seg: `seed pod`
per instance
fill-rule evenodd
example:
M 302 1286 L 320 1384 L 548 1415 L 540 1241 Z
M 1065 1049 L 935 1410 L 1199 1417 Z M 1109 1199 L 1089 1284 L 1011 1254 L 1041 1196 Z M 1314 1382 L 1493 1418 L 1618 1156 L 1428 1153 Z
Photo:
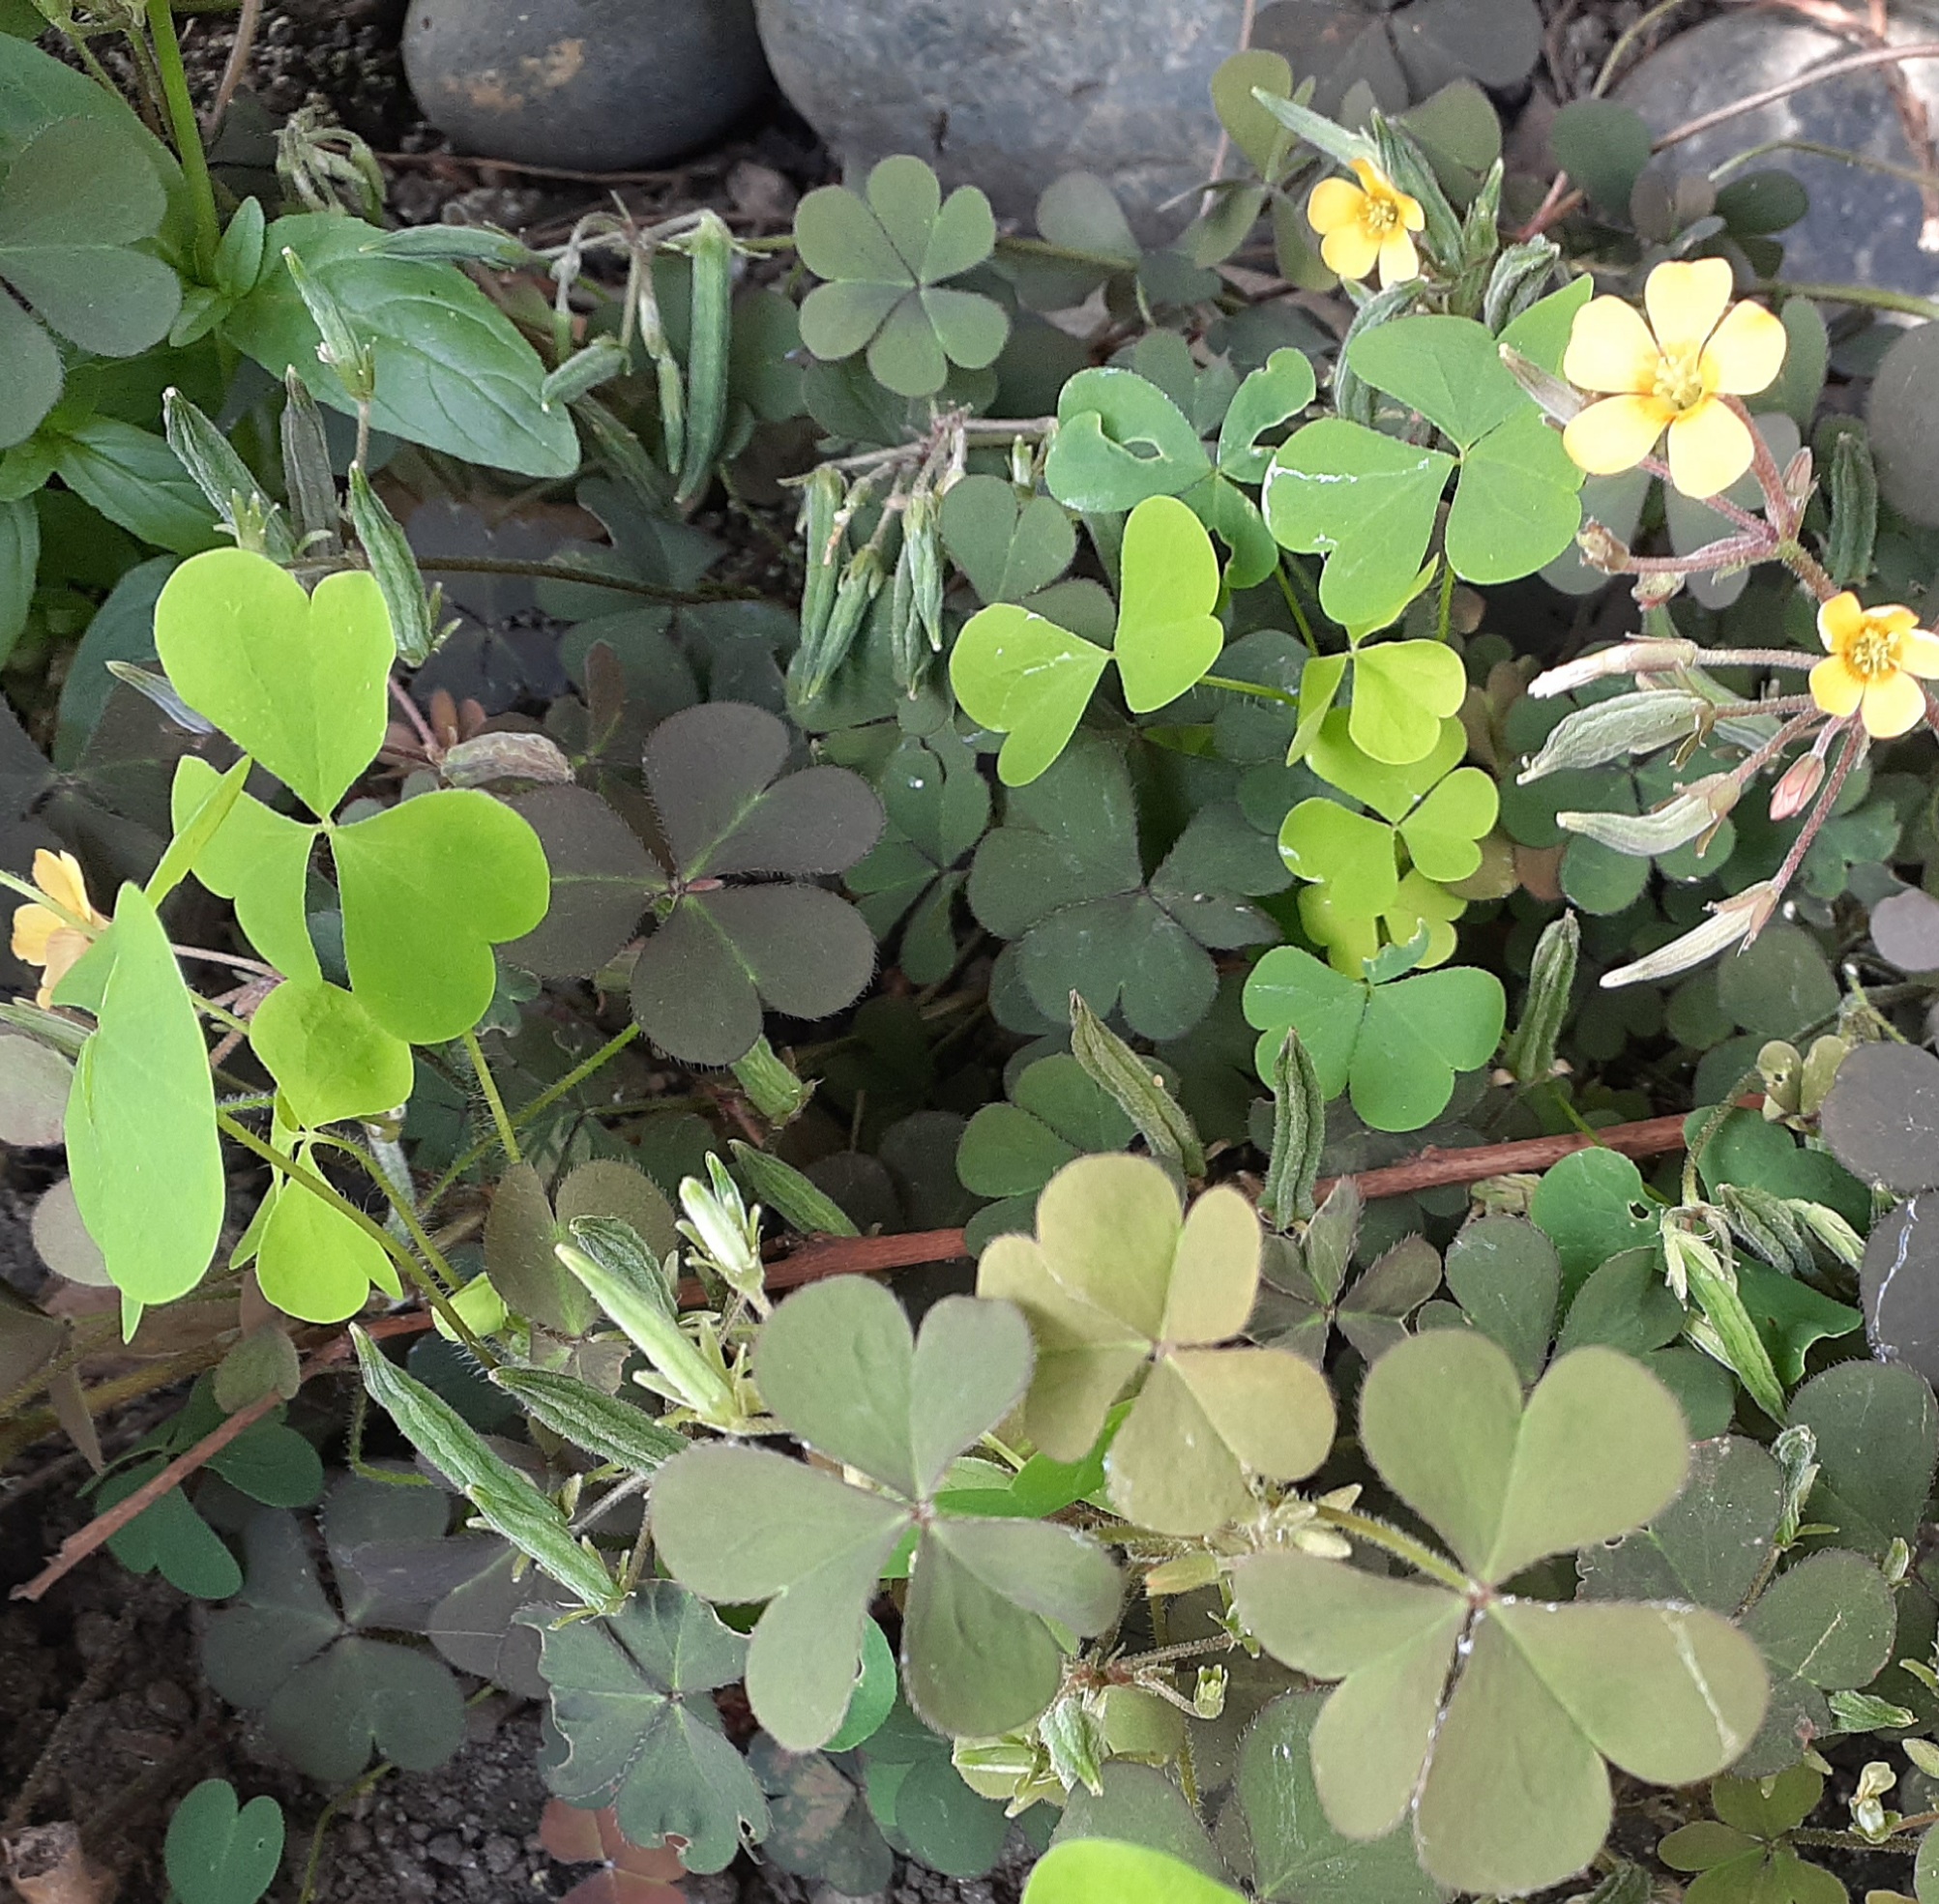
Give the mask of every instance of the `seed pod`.
M 732 1068 L 735 1077 L 758 1112 L 773 1125 L 783 1126 L 799 1116 L 813 1096 L 814 1083 L 804 1081 L 785 1061 L 777 1054 L 764 1035 Z
M 238 537 L 239 546 L 253 545 L 244 538 L 252 525 L 259 540 L 253 544 L 279 565 L 294 561 L 294 545 L 282 518 L 262 492 L 261 485 L 220 430 L 177 389 L 171 388 L 163 394 L 164 430 L 169 446 L 216 512 L 219 519 Z
M 1788 1275 L 1809 1276 L 1815 1267 L 1806 1233 L 1785 1199 L 1752 1186 L 1725 1184 L 1719 1189 L 1719 1200 L 1728 1218 L 1733 1233 L 1758 1259 Z
M 1430 164 L 1408 132 L 1376 109 L 1369 114 L 1369 130 L 1379 152 L 1382 169 L 1398 189 L 1419 202 L 1425 221 L 1422 237 L 1428 258 L 1451 272 L 1463 258 L 1462 228 Z
M 1587 406 L 1587 399 L 1571 385 L 1546 370 L 1508 344 L 1500 344 L 1497 351 L 1503 365 L 1552 424 L 1565 426 Z
M 1557 1039 L 1570 1003 L 1578 962 L 1580 928 L 1574 912 L 1566 912 L 1542 930 L 1533 954 L 1529 985 L 1519 1024 L 1505 1047 L 1504 1066 L 1520 1083 L 1529 1084 L 1548 1078 L 1554 1072 Z
M 806 647 L 820 640 L 833 606 L 840 575 L 838 513 L 847 492 L 841 474 L 830 464 L 817 466 L 807 483 L 802 510 L 802 531 L 805 541 L 805 576 L 801 614 L 801 644 Z
M 1201 1177 L 1207 1168 L 1203 1147 L 1192 1122 L 1144 1058 L 1135 1053 L 1093 1012 L 1081 995 L 1073 990 L 1070 998 L 1072 1054 L 1088 1075 L 1113 1098 L 1145 1138 L 1154 1157 L 1167 1161 L 1185 1177 Z
M 1560 254 L 1559 247 L 1545 238 L 1535 238 L 1505 247 L 1497 257 L 1484 297 L 1483 321 L 1491 332 L 1498 333 L 1538 299 Z
M 446 783 L 457 787 L 483 787 L 505 781 L 522 781 L 537 784 L 572 784 L 574 777 L 571 762 L 553 740 L 541 733 L 499 730 L 477 735 L 446 749 L 440 766 Z
M 931 657 L 915 613 L 914 554 L 912 544 L 904 535 L 891 584 L 888 634 L 893 677 L 897 685 L 913 698 L 919 689 Z
M 1712 903 L 1711 916 L 1689 931 L 1629 965 L 1606 972 L 1600 981 L 1602 987 L 1612 989 L 1631 983 L 1659 981 L 1690 969 L 1716 953 L 1756 935 L 1777 905 L 1777 893 L 1767 880 L 1723 900 Z
M 1461 227 L 1460 260 L 1464 270 L 1473 271 L 1487 264 L 1496 254 L 1500 243 L 1499 211 L 1505 173 L 1503 161 L 1497 158 L 1467 209 Z
M 838 1206 L 803 1174 L 777 1157 L 738 1139 L 730 1144 L 735 1159 L 760 1198 L 801 1234 L 854 1237 L 860 1234 L 855 1224 Z
M 731 295 L 734 249 L 731 235 L 723 221 L 712 211 L 704 211 L 687 249 L 691 262 L 690 318 L 688 356 L 686 438 L 675 503 L 683 509 L 691 508 L 710 483 L 725 425 L 731 338 Z
M 496 270 L 520 270 L 543 263 L 518 238 L 495 226 L 432 223 L 381 232 L 359 248 L 362 253 L 394 258 L 481 263 Z
M 1669 852 L 1716 827 L 1736 805 L 1737 785 L 1726 776 L 1712 776 L 1689 786 L 1650 813 L 1634 815 L 1612 812 L 1557 812 L 1556 824 L 1566 830 L 1590 837 L 1621 853 L 1643 857 Z
M 1566 716 L 1517 776 L 1517 784 L 1527 785 L 1556 772 L 1600 766 L 1624 756 L 1644 753 L 1689 737 L 1713 705 L 1705 696 L 1682 689 L 1642 690 L 1595 703 Z
M 681 368 L 666 340 L 652 281 L 652 272 L 649 263 L 636 272 L 636 314 L 643 344 L 655 364 L 662 441 L 661 459 L 669 477 L 682 469 L 686 443 L 685 392 Z
M 1665 639 L 1645 638 L 1625 640 L 1542 673 L 1527 689 L 1532 698 L 1548 698 L 1573 690 L 1594 681 L 1623 674 L 1641 676 L 1674 672 L 1693 666 L 1700 651 L 1694 642 L 1683 638 Z
M 332 293 L 307 271 L 295 250 L 285 247 L 281 254 L 290 277 L 321 337 L 316 354 L 320 362 L 335 370 L 352 400 L 363 406 L 374 397 L 374 360 L 370 346 L 358 340 L 348 315 Z
M 415 555 L 399 524 L 373 491 L 361 466 L 352 464 L 348 488 L 350 517 L 385 601 L 400 659 L 408 666 L 421 666 L 436 649 L 445 631 L 437 628 Z
M 1325 1135 L 1325 1098 L 1311 1059 L 1295 1030 L 1288 1027 L 1273 1065 L 1274 1134 L 1268 1169 L 1259 1202 L 1261 1216 L 1277 1229 L 1283 1230 L 1312 1212 L 1312 1194 Z
M 603 1564 L 573 1538 L 561 1509 L 522 1473 L 494 1453 L 463 1418 L 430 1389 L 388 1361 L 361 1329 L 351 1331 L 366 1388 L 431 1464 L 460 1487 L 486 1522 L 550 1576 L 598 1612 L 615 1611 L 620 1597 Z
M 1851 419 L 1837 432 L 1831 459 L 1829 486 L 1831 520 L 1825 550 L 1825 565 L 1834 582 L 1843 588 L 1863 582 L 1871 571 L 1878 514 L 1878 484 L 1872 454 L 1864 427 Z
M 790 672 L 795 676 L 794 690 L 800 701 L 810 701 L 821 693 L 848 655 L 867 611 L 885 579 L 881 556 L 875 548 L 866 545 L 855 552 L 843 571 L 819 639 L 811 644 L 805 635 Z
M 915 610 L 932 653 L 941 654 L 944 645 L 942 623 L 944 573 L 941 545 L 939 507 L 931 490 L 919 486 L 909 497 L 903 519 L 904 547 L 911 553 L 911 571 Z
M 573 414 L 592 438 L 595 453 L 607 471 L 626 486 L 651 514 L 663 514 L 671 503 L 670 488 L 664 474 L 652 461 L 635 433 L 627 427 L 594 396 L 583 395 L 572 401 Z
M 602 335 L 591 339 L 585 347 L 573 354 L 546 375 L 541 387 L 541 406 L 548 410 L 560 403 L 568 404 L 629 368 L 629 353 L 610 336 Z
M 1765 1345 L 1747 1312 L 1733 1273 L 1710 1244 L 1681 1228 L 1674 1212 L 1665 1213 L 1660 1228 L 1671 1288 L 1696 1302 L 1703 1318 L 1686 1326 L 1692 1342 L 1735 1373 L 1748 1396 L 1775 1421 L 1782 1421 L 1785 1411 L 1784 1394 Z
M 548 1428 L 587 1451 L 636 1474 L 652 1473 L 688 1445 L 685 1438 L 663 1427 L 642 1410 L 599 1390 L 573 1376 L 546 1370 L 502 1366 L 490 1371 L 490 1381 L 517 1400 L 525 1412 Z
M 340 506 L 321 411 L 308 388 L 291 366 L 284 376 L 285 397 L 279 430 L 285 489 L 291 513 L 294 539 L 303 556 L 332 556 L 339 550 Z

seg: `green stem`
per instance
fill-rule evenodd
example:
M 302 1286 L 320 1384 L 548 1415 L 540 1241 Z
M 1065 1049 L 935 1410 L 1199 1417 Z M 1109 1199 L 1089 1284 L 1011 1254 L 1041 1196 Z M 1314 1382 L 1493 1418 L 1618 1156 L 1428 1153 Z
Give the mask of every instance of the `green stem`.
M 1759 144 L 1734 155 L 1711 169 L 1709 176 L 1713 183 L 1720 183 L 1740 168 L 1763 157 L 1785 151 L 1822 157 L 1924 188 L 1934 182 L 1931 173 L 1875 159 L 1859 152 L 1804 139 L 1780 138 Z
M 514 1129 L 530 1122 L 590 1077 L 641 1034 L 637 1022 L 630 1024 L 583 1062 L 510 1117 L 510 1123 Z M 496 1133 L 464 1153 L 450 1166 L 424 1200 L 426 1210 L 434 1210 L 446 1191 L 468 1169 L 499 1146 L 500 1140 Z
M 1318 641 L 1307 611 L 1300 600 L 1288 572 L 1288 564 L 1283 554 L 1275 569 L 1275 576 L 1302 637 L 1310 655 L 1317 657 L 1320 651 Z
M 497 1365 L 497 1360 L 456 1310 L 434 1277 L 389 1232 L 312 1171 L 281 1154 L 231 1117 L 218 1111 L 216 1121 L 222 1132 L 343 1216 L 378 1245 L 460 1340 L 488 1367 Z M 396 1203 L 395 1194 L 378 1174 L 378 1180 Z
M 1322 1503 L 1312 1503 L 1318 1519 L 1370 1544 L 1378 1545 L 1465 1598 L 1472 1586 L 1467 1577 L 1443 1558 L 1410 1537 L 1377 1519 Z
M 463 1040 L 478 1084 L 486 1100 L 501 1144 L 510 1161 L 514 1164 L 523 1160 L 502 1098 L 474 1029 L 463 1033 Z
M 194 213 L 196 263 L 203 274 L 211 273 L 220 239 L 220 223 L 212 182 L 168 0 L 147 0 L 147 15 L 170 122 Z
M 1299 706 L 1299 696 L 1285 690 L 1259 684 L 1209 674 L 1201 677 L 1199 685 L 1296 708 Z
M 1444 558 L 1437 612 L 1437 639 L 1444 645 L 1449 642 L 1451 630 L 1453 596 L 1455 576 L 1451 565 Z
M 1757 287 L 1763 293 L 1810 298 L 1908 313 L 1929 319 L 1939 319 L 1939 302 L 1906 293 L 1859 284 L 1827 283 L 1772 278 L 1760 281 Z
M 641 596 L 654 600 L 681 605 L 736 600 L 767 600 L 773 598 L 761 590 L 716 587 L 694 590 L 683 590 L 577 565 L 492 558 L 475 558 L 419 555 L 419 567 L 428 571 L 520 576 L 570 582 Z

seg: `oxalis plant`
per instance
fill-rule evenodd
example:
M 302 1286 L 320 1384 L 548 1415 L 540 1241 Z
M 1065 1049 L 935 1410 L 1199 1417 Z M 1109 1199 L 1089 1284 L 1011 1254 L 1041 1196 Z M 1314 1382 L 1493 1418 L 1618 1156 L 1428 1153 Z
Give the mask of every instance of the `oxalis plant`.
M 538 1703 L 560 1843 L 663 1877 L 753 1857 L 851 1896 L 886 1889 L 898 1857 L 965 1880 L 1027 1851 L 1031 1900 L 1510 1896 L 1571 1883 L 1835 1900 L 1858 1853 L 1900 1856 L 1911 1891 L 1935 1892 L 1939 1597 L 1925 1554 L 1939 1420 L 1930 997 L 1931 468 L 1926 331 L 1866 331 L 1867 287 L 1838 287 L 1836 324 L 1783 278 L 1779 234 L 1804 209 L 1783 172 L 1660 178 L 1640 120 L 1601 98 L 1563 108 L 1553 148 L 1584 191 L 1517 203 L 1489 100 L 1538 57 L 1533 8 L 1421 5 L 1343 22 L 1344 64 L 1309 73 L 1248 50 L 1214 82 L 1233 162 L 1172 246 L 1143 245 L 1100 179 L 1048 180 L 1028 231 L 907 156 L 808 192 L 786 233 L 599 209 L 547 248 L 482 225 L 386 230 L 376 161 L 312 113 L 282 130 L 278 194 L 237 198 L 210 172 L 166 8 L 58 18 L 85 73 L 0 31 L 0 331 L 20 369 L 0 405 L 0 633 L 25 723 L 0 723 L 16 990 L 0 1013 L 0 1138 L 66 1157 L 33 1221 L 63 1300 L 0 1306 L 7 1450 L 62 1427 L 98 1462 L 92 1528 L 25 1591 L 38 1596 L 95 1546 L 209 1603 L 202 1670 L 299 1771 L 340 1797 L 456 1753 L 474 1686 Z M 163 1860 L 184 1904 L 262 1895 L 282 1837 L 275 1801 L 210 1781 L 183 1799 Z M 93 1416 L 190 1375 L 181 1408 L 108 1462 Z M 738 517 L 788 551 L 785 600 L 722 579 Z M 112 94 L 93 40 L 123 34 L 146 115 Z M 530 540 L 534 494 L 600 537 Z M 1548 611 L 1620 577 L 1588 635 Z M 954 1263 L 915 1294 L 864 1274 Z

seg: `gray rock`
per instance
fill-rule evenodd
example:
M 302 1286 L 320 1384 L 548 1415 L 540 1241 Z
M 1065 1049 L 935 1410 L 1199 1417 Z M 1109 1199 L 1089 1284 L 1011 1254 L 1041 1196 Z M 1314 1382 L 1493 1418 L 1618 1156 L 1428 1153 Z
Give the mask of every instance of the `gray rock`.
M 424 115 L 467 151 L 520 162 L 599 171 L 658 165 L 718 135 L 759 99 L 770 83 L 755 29 L 751 0 L 411 0 L 403 40 L 405 71 Z
M 1810 209 L 1804 221 L 1777 235 L 1785 248 L 1784 276 L 1799 281 L 1862 283 L 1925 295 L 1939 290 L 1939 252 L 1920 249 L 1923 211 L 1920 192 L 1911 183 L 1812 154 L 1785 150 L 1752 162 L 1793 171 L 1810 193 Z M 1656 134 L 1855 49 L 1849 43 L 1815 29 L 1745 14 L 1718 18 L 1678 36 L 1625 79 L 1614 96 L 1639 112 Z M 1670 149 L 1652 167 L 1702 172 L 1752 146 L 1788 138 L 1836 147 L 1903 166 L 1910 161 L 1887 86 L 1876 73 L 1863 72 L 1807 89 L 1757 112 L 1742 115 Z M 1908 42 L 1939 40 L 1939 0 L 1900 0 L 1892 10 L 1894 36 Z M 1939 63 L 1924 59 L 1904 67 L 1915 92 L 1939 120 Z
M 769 60 L 783 92 L 852 170 L 897 152 L 913 153 L 933 165 L 948 186 L 972 183 L 987 192 L 999 217 L 1028 219 L 1043 189 L 1069 169 L 1096 172 L 1116 187 L 1135 229 L 1146 239 L 1180 229 L 1194 207 L 1159 208 L 1208 178 L 1219 132 L 1208 95 L 1212 73 L 1240 42 L 1244 0 L 754 0 Z

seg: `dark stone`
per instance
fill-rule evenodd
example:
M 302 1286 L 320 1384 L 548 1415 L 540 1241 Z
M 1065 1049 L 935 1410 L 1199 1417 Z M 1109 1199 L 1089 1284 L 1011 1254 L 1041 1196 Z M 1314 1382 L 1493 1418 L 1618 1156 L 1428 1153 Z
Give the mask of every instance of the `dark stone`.
M 1730 175 L 1766 167 L 1788 169 L 1807 188 L 1811 207 L 1803 221 L 1776 235 L 1785 249 L 1784 277 L 1802 281 L 1860 283 L 1928 296 L 1939 289 L 1939 249 L 1920 249 L 1924 214 L 1919 190 L 1909 182 L 1808 153 L 1782 150 Z M 1746 15 L 1713 19 L 1676 37 L 1621 83 L 1614 96 L 1639 112 L 1656 135 L 1855 49 L 1851 44 L 1814 28 Z M 1667 151 L 1653 161 L 1652 171 L 1704 172 L 1739 152 L 1776 140 L 1797 139 L 1839 148 L 1902 166 L 1911 162 L 1886 83 L 1875 70 L 1824 82 L 1752 113 L 1738 116 Z M 1920 5 L 1894 9 L 1896 38 L 1932 40 L 1939 8 Z M 1922 59 L 1902 67 L 1916 95 L 1939 116 L 1939 62 Z
M 402 47 L 406 73 L 425 116 L 467 151 L 518 162 L 594 171 L 621 170 L 661 164 L 719 135 L 759 100 L 769 84 L 749 0 L 411 0 Z
M 1067 170 L 1094 171 L 1116 187 L 1135 229 L 1147 237 L 1183 226 L 1196 202 L 1161 214 L 1160 207 L 1208 179 L 1219 131 L 1208 95 L 1213 72 L 1239 44 L 1244 0 L 755 0 L 763 44 L 781 90 L 854 172 L 895 152 L 916 154 L 936 168 L 947 186 L 969 183 L 986 191 L 999 217 L 1027 220 L 1043 189 Z

